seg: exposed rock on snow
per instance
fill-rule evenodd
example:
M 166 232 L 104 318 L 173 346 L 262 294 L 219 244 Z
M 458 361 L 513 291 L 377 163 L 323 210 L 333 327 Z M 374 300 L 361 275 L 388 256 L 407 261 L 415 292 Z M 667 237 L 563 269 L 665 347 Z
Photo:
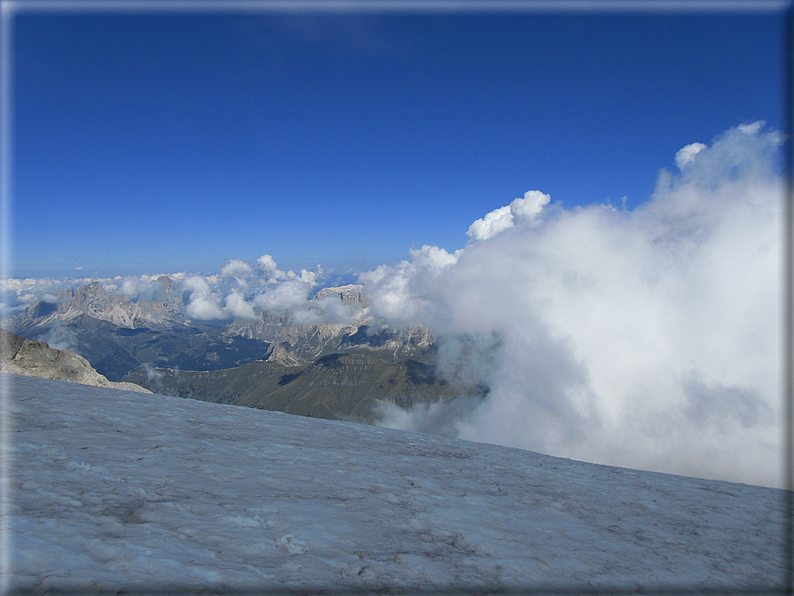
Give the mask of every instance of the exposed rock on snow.
M 86 359 L 68 350 L 59 350 L 51 348 L 46 343 L 21 337 L 0 328 L 0 371 L 13 374 L 59 380 L 88 385 L 147 393 L 152 392 L 134 383 L 124 382 L 112 382 L 94 370 Z
M 34 591 L 80 590 L 218 592 L 248 589 L 252 593 L 315 592 L 322 589 L 346 594 L 416 588 L 460 592 L 548 588 L 555 590 L 615 589 L 651 593 L 655 588 L 769 592 L 783 587 L 783 491 L 773 489 L 587 464 L 515 449 L 392 430 L 174 398 L 102 389 L 48 380 L 0 375 L 0 381 L 12 384 L 13 539 L 11 588 Z

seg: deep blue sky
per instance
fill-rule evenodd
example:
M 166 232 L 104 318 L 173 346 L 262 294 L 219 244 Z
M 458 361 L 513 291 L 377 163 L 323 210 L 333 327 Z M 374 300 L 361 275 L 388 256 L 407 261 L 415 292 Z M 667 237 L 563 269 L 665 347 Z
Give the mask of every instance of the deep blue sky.
M 566 207 L 627 197 L 629 209 L 650 198 L 660 167 L 673 168 L 675 151 L 692 142 L 708 142 L 731 126 L 760 119 L 781 127 L 781 15 L 356 15 L 30 14 L 20 13 L 15 18 L 14 275 L 65 273 L 82 266 L 84 274 L 219 270 L 227 257 L 252 261 L 267 252 L 283 267 L 369 268 L 407 258 L 409 247 L 435 243 L 451 251 L 466 245 L 466 229 L 476 219 L 531 190 L 541 190 Z

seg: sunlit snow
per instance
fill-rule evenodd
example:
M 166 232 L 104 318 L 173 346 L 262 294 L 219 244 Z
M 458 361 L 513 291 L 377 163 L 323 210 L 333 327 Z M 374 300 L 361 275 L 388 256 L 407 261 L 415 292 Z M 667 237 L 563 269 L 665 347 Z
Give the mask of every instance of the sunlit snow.
M 310 419 L 278 413 L 24 377 L 5 378 L 11 383 L 12 547 L 10 587 L 44 593 L 48 590 L 124 590 L 128 593 L 166 589 L 194 593 L 301 590 L 345 593 L 416 588 L 457 592 L 497 589 L 620 589 L 652 591 L 653 587 L 710 588 L 781 588 L 783 579 L 783 503 L 781 490 L 587 464 L 516 449 L 341 422 Z

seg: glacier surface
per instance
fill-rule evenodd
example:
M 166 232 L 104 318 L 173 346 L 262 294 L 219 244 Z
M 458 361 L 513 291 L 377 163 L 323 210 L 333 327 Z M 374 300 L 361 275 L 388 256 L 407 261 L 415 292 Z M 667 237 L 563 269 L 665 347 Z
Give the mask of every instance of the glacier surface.
M 783 490 L 589 464 L 511 448 L 341 422 L 310 419 L 280 413 L 2 374 L 10 394 L 4 456 L 10 467 L 10 533 L 5 536 L 10 555 L 2 580 L 10 593 L 246 593 L 453 593 L 594 591 L 651 592 L 655 589 L 761 591 L 784 588 Z

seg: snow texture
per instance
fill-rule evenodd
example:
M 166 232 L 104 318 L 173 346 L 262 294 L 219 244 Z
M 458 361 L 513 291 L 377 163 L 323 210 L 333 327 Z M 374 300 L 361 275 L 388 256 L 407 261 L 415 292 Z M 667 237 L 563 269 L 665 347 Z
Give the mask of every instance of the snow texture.
M 11 593 L 288 593 L 489 593 L 501 588 L 505 593 L 653 593 L 654 589 L 771 593 L 784 587 L 783 490 L 582 463 L 511 448 L 334 421 L 40 379 L 4 376 L 11 388 L 12 440 L 5 443 L 11 463 L 11 572 L 3 578 Z

